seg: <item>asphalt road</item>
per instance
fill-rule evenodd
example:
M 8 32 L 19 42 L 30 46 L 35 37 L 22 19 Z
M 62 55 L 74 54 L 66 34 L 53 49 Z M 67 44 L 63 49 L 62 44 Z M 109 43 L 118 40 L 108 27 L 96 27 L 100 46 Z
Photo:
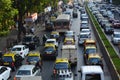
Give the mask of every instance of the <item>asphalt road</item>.
M 77 60 L 77 66 L 72 69 L 73 73 L 78 75 L 74 76 L 76 78 L 73 80 L 81 80 L 80 77 L 80 73 L 79 75 L 78 71 L 83 64 L 84 66 L 83 55 L 83 48 L 78 46 L 77 40 L 78 41 L 77 35 L 79 34 L 80 30 L 80 14 L 78 10 L 78 16 L 79 14 L 78 18 L 74 19 L 73 20 L 71 28 L 71 30 L 75 31 L 75 36 L 77 48 L 77 58 L 78 62 Z M 43 64 L 42 69 L 43 67 L 42 76 L 43 80 L 52 80 L 52 77 L 51 76 L 53 72 L 54 61 L 49 61 L 51 60 L 47 61 L 48 60 L 44 61 L 43 60 Z M 110 73 L 109 75 L 110 71 L 109 72 L 107 66 L 104 61 L 104 70 L 105 80 L 111 80 Z M 37 32 L 37 36 L 39 36 L 41 40 L 42 37 L 41 36 L 45 33 L 48 34 L 51 32 L 47 32 L 43 30 L 45 29 L 41 30 L 40 30 L 38 34 Z M 40 47 L 35 50 L 36 51 L 40 51 L 41 54 L 43 52 L 42 48 L 43 50 L 43 48 L 42 44 Z M 62 42 L 61 42 L 59 46 L 59 48 L 58 53 L 59 51 L 58 57 L 61 57 L 61 53 L 60 49 Z M 14 75 L 15 77 L 16 72 L 12 72 L 11 77 L 11 79 L 9 80 L 13 80 Z M 99 46 L 98 44 L 97 46 L 99 54 L 100 53 Z M 95 39 L 93 32 L 92 34 L 93 38 Z M 24 65 L 25 63 L 25 59 L 23 63 Z M 70 11 L 72 11 L 71 9 Z

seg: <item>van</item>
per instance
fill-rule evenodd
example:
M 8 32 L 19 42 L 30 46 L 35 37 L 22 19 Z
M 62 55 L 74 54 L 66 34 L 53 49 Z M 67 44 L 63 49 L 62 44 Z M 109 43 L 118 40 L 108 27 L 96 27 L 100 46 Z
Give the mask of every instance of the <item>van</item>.
M 81 66 L 81 71 L 80 69 L 81 76 L 81 80 L 104 80 L 104 73 L 101 67 L 99 66 L 97 66 L 93 65 L 95 66 L 89 65 L 91 66 Z

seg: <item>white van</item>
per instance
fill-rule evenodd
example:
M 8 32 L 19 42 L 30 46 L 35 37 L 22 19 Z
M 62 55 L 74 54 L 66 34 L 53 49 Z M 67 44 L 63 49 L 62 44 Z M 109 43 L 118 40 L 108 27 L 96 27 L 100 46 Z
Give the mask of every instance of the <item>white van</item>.
M 81 66 L 81 72 L 80 70 L 81 74 L 81 80 L 104 80 L 104 73 L 101 67 L 99 66 L 94 66 L 96 65 L 92 66 Z

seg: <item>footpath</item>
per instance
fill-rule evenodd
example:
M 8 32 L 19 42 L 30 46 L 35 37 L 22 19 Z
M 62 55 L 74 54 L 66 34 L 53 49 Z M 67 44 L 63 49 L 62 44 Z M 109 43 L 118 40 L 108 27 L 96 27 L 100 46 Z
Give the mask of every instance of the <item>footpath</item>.
M 8 45 L 12 45 L 9 43 L 11 41 L 12 42 L 17 40 L 17 36 L 18 32 L 17 28 L 13 28 L 15 29 L 12 29 L 8 35 L 4 37 L 0 37 L 0 51 L 5 52 Z M 34 34 L 37 35 L 39 34 L 39 31 L 44 30 L 44 27 L 40 26 L 42 25 L 38 23 L 38 24 L 33 26 L 35 30 Z

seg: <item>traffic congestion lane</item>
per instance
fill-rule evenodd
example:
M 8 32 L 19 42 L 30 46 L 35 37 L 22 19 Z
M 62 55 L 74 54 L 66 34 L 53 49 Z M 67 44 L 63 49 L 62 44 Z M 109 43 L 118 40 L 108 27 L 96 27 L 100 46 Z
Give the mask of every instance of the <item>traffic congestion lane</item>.
M 77 57 L 78 61 L 77 66 L 77 70 L 76 73 L 78 74 L 77 79 L 78 80 L 80 80 L 81 76 L 80 78 L 80 73 L 77 72 L 79 69 L 80 71 L 80 67 L 84 65 L 83 54 L 83 47 L 82 46 L 78 46 L 78 39 L 77 35 L 79 34 L 80 30 L 80 21 L 81 23 L 80 18 L 80 14 L 78 10 L 78 15 L 79 15 L 77 19 L 73 19 L 72 26 L 71 30 L 72 29 L 74 32 L 75 30 L 76 39 L 78 54 L 77 53 L 78 57 L 78 59 Z M 108 70 L 107 66 L 103 58 L 104 70 L 105 80 L 111 80 L 111 77 L 109 73 L 110 73 Z M 99 52 L 102 56 L 99 46 L 97 42 L 97 46 L 98 54 Z M 95 36 L 92 29 L 91 28 L 92 36 L 95 40 Z M 89 24 L 90 28 L 94 26 L 91 25 L 91 23 Z M 89 22 L 90 22 L 90 21 L 89 20 Z

